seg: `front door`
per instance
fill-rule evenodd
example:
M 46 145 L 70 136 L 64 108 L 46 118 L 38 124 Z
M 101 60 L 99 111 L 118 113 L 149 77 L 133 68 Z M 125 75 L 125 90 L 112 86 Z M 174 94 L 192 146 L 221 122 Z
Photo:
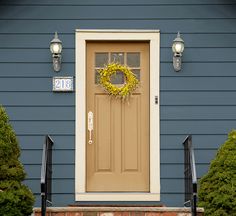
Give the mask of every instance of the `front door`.
M 150 113 L 149 100 L 150 96 L 149 61 L 149 47 L 150 43 L 146 42 L 86 42 L 86 114 L 91 113 L 90 120 L 93 118 L 93 129 L 91 133 L 87 129 L 86 151 L 86 192 L 150 192 L 150 186 Z M 99 77 L 97 70 L 104 67 L 107 63 L 115 62 L 129 66 L 136 75 L 140 82 L 139 86 L 126 101 L 109 96 L 99 83 Z M 116 85 L 122 85 L 125 81 L 122 73 L 118 73 L 111 78 L 111 82 Z M 89 138 L 93 141 L 89 144 Z

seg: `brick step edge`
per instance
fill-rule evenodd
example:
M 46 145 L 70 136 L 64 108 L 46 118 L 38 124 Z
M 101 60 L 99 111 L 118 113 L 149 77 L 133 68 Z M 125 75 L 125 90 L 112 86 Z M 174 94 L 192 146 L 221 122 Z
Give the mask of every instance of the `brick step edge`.
M 47 216 L 191 216 L 190 209 L 191 208 L 171 207 L 50 207 L 48 208 L 47 209 Z M 41 216 L 41 208 L 34 208 L 34 210 L 32 216 Z M 198 214 L 196 215 L 200 216 L 204 216 L 204 209 L 202 208 L 198 208 L 197 210 Z

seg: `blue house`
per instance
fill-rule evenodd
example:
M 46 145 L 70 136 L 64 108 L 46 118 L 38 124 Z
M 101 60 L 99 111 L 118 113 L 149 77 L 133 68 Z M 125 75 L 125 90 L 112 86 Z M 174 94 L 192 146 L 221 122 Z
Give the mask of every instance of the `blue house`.
M 187 135 L 192 134 L 196 163 L 197 177 L 199 178 L 207 172 L 210 161 L 214 158 L 216 151 L 226 138 L 229 131 L 236 127 L 236 12 L 236 2 L 232 0 L 103 0 L 98 1 L 94 0 L 1 0 L 0 7 L 0 103 L 5 107 L 18 138 L 22 150 L 21 159 L 27 173 L 26 183 L 36 196 L 35 206 L 40 207 L 40 175 L 44 135 L 49 134 L 54 141 L 53 150 L 52 198 L 54 207 L 77 206 L 103 206 L 107 205 L 126 206 L 153 206 L 184 207 L 184 148 L 182 143 Z M 98 71 L 105 65 L 116 61 L 121 65 L 128 65 L 136 76 L 139 83 L 129 99 L 125 101 L 108 95 L 99 83 Z M 61 69 L 57 72 L 53 69 L 51 52 L 49 46 L 56 30 L 62 43 Z M 182 66 L 180 71 L 176 72 L 173 66 L 173 53 L 171 47 L 179 30 L 185 46 L 182 56 Z M 126 76 L 122 72 L 111 78 L 111 84 L 121 88 Z M 55 85 L 62 89 L 62 78 L 74 84 L 72 91 L 55 91 Z

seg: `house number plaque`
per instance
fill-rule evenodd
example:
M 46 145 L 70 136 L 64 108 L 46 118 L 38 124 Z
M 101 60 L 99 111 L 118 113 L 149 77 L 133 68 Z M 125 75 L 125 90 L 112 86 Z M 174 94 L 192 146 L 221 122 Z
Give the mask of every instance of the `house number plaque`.
M 73 77 L 53 77 L 53 91 L 56 92 L 72 92 L 73 90 Z

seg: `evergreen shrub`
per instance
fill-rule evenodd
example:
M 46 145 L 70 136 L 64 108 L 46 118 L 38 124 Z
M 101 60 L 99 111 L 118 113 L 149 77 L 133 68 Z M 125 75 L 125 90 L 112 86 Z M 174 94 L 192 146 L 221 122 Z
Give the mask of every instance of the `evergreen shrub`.
M 214 160 L 212 160 L 208 173 L 200 180 L 199 201 L 199 206 L 204 207 L 205 209 L 205 216 L 236 216 L 236 130 L 234 130 L 229 133 L 228 138 L 224 144 L 220 147 Z
M 20 150 L 16 136 L 9 122 L 9 119 L 6 113 L 4 108 L 0 106 L 0 216 L 29 216 L 32 212 L 34 201 L 34 197 L 32 193 L 28 187 L 22 184 L 22 182 L 25 178 L 26 175 L 23 166 L 19 160 L 20 154 Z

